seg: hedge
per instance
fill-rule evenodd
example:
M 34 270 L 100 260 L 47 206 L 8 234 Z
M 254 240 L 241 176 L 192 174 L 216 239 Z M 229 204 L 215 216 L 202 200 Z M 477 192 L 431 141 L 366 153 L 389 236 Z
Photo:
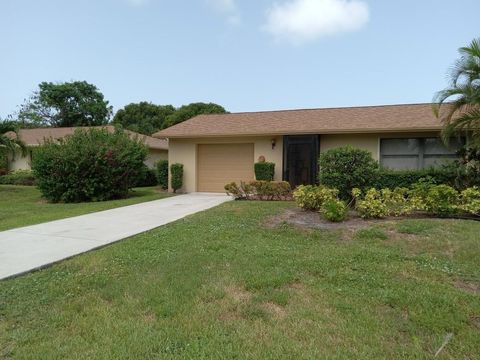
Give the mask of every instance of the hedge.
M 171 186 L 174 192 L 178 191 L 177 190 L 182 188 L 183 184 L 183 164 L 175 163 L 173 164 L 172 164 L 170 168 L 171 174 Z
M 148 168 L 145 164 L 142 172 L 139 176 L 137 181 L 135 185 L 137 187 L 145 187 L 156 186 L 158 183 L 156 173 L 157 172 L 153 169 Z
M 5 185 L 20 185 L 31 186 L 35 185 L 35 178 L 33 172 L 29 170 L 18 170 L 9 173 L 6 175 L 0 176 L 0 184 Z
M 234 182 L 226 184 L 224 188 L 227 194 L 238 200 L 286 200 L 291 198 L 291 188 L 289 183 L 285 181 L 251 181 L 249 182 L 241 182 L 239 186 Z
M 254 167 L 255 177 L 257 181 L 273 181 L 274 177 L 275 167 L 275 163 L 267 162 L 258 162 L 254 164 Z
M 168 190 L 168 160 L 161 160 L 156 164 L 157 172 L 157 177 L 158 183 L 162 189 L 166 190 L 167 188 Z
M 380 169 L 377 171 L 373 181 L 369 186 L 379 189 L 393 189 L 400 187 L 408 188 L 422 179 L 429 179 L 436 184 L 446 184 L 451 186 L 455 186 L 457 174 L 453 171 L 447 168 L 443 169 L 427 168 L 429 169 L 417 170 L 400 170 Z

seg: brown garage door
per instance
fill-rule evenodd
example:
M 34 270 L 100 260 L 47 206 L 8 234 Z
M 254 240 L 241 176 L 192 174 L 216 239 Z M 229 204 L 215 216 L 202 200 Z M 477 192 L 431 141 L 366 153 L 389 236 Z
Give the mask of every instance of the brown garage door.
M 238 183 L 242 181 L 254 180 L 254 144 L 202 144 L 198 146 L 198 183 L 197 190 L 203 192 L 224 192 L 224 188 L 225 184 L 234 181 Z

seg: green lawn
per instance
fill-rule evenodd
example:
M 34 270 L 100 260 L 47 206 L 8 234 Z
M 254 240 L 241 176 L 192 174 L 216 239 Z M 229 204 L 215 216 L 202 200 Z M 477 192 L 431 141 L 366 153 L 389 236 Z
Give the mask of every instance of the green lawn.
M 71 204 L 50 204 L 41 198 L 40 193 L 36 187 L 24 186 L 20 186 L 0 185 L 0 231 L 22 226 L 31 225 L 54 220 L 115 208 L 163 198 L 170 195 L 154 187 L 138 188 L 133 190 L 130 198 L 111 201 L 87 203 Z
M 286 202 L 230 202 L 171 224 L 28 275 L 0 282 L 0 358 L 39 359 L 73 358 L 78 359 L 316 359 L 320 358 L 357 359 L 398 358 L 431 359 L 449 332 L 454 335 L 440 355 L 439 359 L 478 359 L 480 355 L 480 222 L 458 220 L 407 220 L 381 223 L 363 230 L 313 230 L 297 229 L 285 224 L 271 230 L 265 225 L 265 218 L 294 205 Z

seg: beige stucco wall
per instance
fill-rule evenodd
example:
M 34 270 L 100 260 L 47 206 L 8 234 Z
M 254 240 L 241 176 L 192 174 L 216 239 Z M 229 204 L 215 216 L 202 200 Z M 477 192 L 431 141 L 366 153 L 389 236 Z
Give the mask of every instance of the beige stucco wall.
M 257 137 L 238 137 L 183 139 L 170 139 L 168 156 L 169 160 L 169 164 L 180 163 L 184 165 L 184 186 L 181 192 L 192 192 L 197 191 L 197 144 L 203 144 L 226 143 L 253 143 L 255 160 L 258 161 L 259 156 L 263 155 L 267 161 L 275 163 L 275 180 L 279 181 L 282 180 L 283 163 L 283 136 L 261 136 Z M 422 132 L 408 133 L 403 133 L 358 134 L 335 134 L 321 135 L 320 140 L 320 152 L 341 146 L 349 145 L 370 151 L 375 159 L 379 160 L 380 144 L 380 138 L 422 137 L 434 137 L 439 136 L 439 133 L 433 132 Z M 275 139 L 276 145 L 272 150 L 271 139 Z
M 150 168 L 154 168 L 156 163 L 161 160 L 168 160 L 168 150 L 149 149 L 149 151 L 146 159 L 144 163 Z
M 282 177 L 283 157 L 283 137 L 279 136 L 270 136 L 266 137 L 239 137 L 217 138 L 178 139 L 169 139 L 169 150 L 168 157 L 170 165 L 174 163 L 180 163 L 184 165 L 184 187 L 180 190 L 183 192 L 193 192 L 197 191 L 197 148 L 198 144 L 247 143 L 254 143 L 254 158 L 256 162 L 260 156 L 264 156 L 266 161 L 275 163 L 275 180 L 281 181 Z M 272 139 L 275 139 L 275 146 L 272 150 Z
M 8 166 L 8 171 L 25 170 L 30 170 L 31 168 L 31 157 L 29 152 L 27 156 L 23 156 L 20 151 L 17 151 L 15 155 L 16 156 L 13 156 L 9 155 Z

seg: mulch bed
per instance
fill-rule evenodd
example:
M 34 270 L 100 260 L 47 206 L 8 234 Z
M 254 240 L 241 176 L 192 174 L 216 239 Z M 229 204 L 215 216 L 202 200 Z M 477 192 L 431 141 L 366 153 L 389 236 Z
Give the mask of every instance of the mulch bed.
M 283 213 L 267 218 L 264 223 L 264 226 L 270 228 L 274 228 L 282 224 L 288 224 L 307 229 L 358 229 L 365 228 L 388 221 L 396 221 L 406 219 L 438 219 L 439 217 L 433 216 L 423 213 L 413 214 L 409 216 L 389 217 L 381 219 L 370 219 L 366 220 L 361 218 L 355 211 L 350 211 L 347 219 L 342 222 L 336 223 L 328 221 L 322 218 L 318 212 L 310 211 L 305 211 L 299 208 L 286 209 Z M 451 216 L 441 218 L 475 220 L 479 222 L 480 218 L 467 216 Z

